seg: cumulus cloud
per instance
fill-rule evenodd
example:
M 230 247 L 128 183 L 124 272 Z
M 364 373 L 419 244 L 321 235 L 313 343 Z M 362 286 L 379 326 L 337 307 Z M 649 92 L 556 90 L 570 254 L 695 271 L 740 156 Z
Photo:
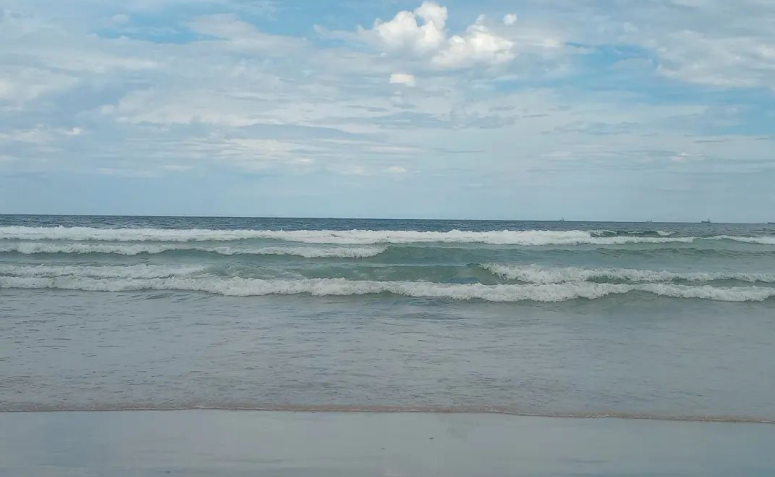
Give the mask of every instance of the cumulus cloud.
M 503 19 L 503 23 L 506 25 L 512 25 L 516 23 L 517 21 L 517 15 L 515 14 L 506 14 Z
M 416 83 L 415 76 L 411 74 L 403 73 L 393 73 L 390 77 L 390 84 L 400 84 L 405 85 L 410 87 L 414 87 Z
M 447 8 L 431 1 L 427 1 L 413 11 L 399 11 L 391 21 L 376 20 L 372 29 L 361 32 L 386 52 L 396 54 L 405 53 L 427 60 L 432 66 L 444 69 L 452 69 L 469 67 L 479 64 L 487 66 L 508 62 L 514 58 L 513 42 L 492 32 L 484 23 L 485 17 L 482 15 L 460 35 L 447 36 L 446 27 L 448 13 Z
M 445 48 L 441 49 L 431 60 L 432 64 L 445 68 L 458 68 L 472 66 L 476 64 L 487 64 L 492 65 L 504 63 L 512 60 L 515 56 L 513 49 L 513 42 L 492 33 L 481 22 L 483 16 L 477 22 L 469 27 L 463 35 L 456 35 L 450 38 Z
M 373 29 L 374 32 L 386 49 L 391 50 L 408 50 L 420 53 L 432 52 L 438 49 L 444 41 L 446 36 L 444 31 L 447 18 L 447 9 L 433 2 L 425 2 L 413 12 L 407 11 L 402 11 L 396 14 L 392 20 L 385 22 L 379 19 L 375 21 Z M 418 19 L 422 20 L 423 24 L 418 24 Z

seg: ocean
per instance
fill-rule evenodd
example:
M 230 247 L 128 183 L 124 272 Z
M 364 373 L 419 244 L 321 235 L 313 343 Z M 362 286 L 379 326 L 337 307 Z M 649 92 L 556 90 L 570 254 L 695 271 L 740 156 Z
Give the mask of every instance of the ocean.
M 152 217 L 0 216 L 0 411 L 167 409 L 231 409 L 502 412 L 523 415 L 775 422 L 775 224 L 649 223 Z

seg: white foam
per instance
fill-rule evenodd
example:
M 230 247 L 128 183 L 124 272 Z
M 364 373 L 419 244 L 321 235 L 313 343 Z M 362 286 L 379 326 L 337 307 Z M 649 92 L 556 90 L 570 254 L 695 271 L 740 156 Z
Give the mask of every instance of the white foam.
M 289 295 L 306 294 L 321 296 L 343 296 L 387 293 L 422 298 L 442 298 L 460 300 L 481 300 L 497 302 L 518 302 L 522 301 L 557 302 L 582 298 L 591 300 L 614 294 L 623 294 L 636 291 L 677 298 L 693 298 L 733 302 L 762 301 L 775 296 L 775 288 L 746 287 L 724 288 L 667 284 L 606 284 L 583 282 L 573 282 L 557 284 L 503 285 L 461 284 L 396 281 L 354 281 L 338 279 L 267 280 L 259 279 L 208 277 L 181 277 L 138 279 L 104 279 L 77 277 L 0 277 L 0 288 L 57 289 L 118 292 L 125 291 L 154 290 L 198 291 L 229 296 Z
M 616 280 L 645 283 L 667 282 L 677 280 L 696 282 L 723 280 L 735 280 L 749 282 L 762 282 L 775 283 L 775 274 L 756 273 L 712 272 L 696 272 L 680 273 L 665 271 L 613 268 L 598 268 L 592 269 L 569 267 L 560 267 L 552 268 L 535 265 L 525 265 L 483 264 L 483 268 L 502 278 L 529 283 L 546 284 L 579 281 L 604 280 Z
M 140 242 L 153 241 L 176 242 L 209 241 L 228 241 L 252 239 L 268 239 L 315 244 L 332 244 L 351 245 L 421 243 L 480 243 L 502 245 L 534 245 L 616 244 L 639 243 L 690 243 L 694 241 L 694 237 L 658 237 L 624 236 L 602 237 L 590 231 L 544 231 L 540 230 L 518 231 L 466 231 L 454 230 L 443 232 L 424 231 L 364 230 L 337 231 L 333 230 L 298 230 L 290 231 L 268 230 L 221 230 L 199 229 L 107 229 L 76 227 L 31 227 L 11 226 L 0 228 L 0 239 L 13 240 L 55 240 Z
M 228 255 L 286 255 L 299 256 L 307 258 L 364 258 L 376 256 L 385 251 L 386 247 L 266 247 L 255 248 L 222 246 L 215 247 L 175 244 L 134 244 L 130 243 L 120 244 L 80 243 L 58 243 L 21 242 L 6 244 L 0 243 L 0 252 L 13 252 L 30 255 L 35 254 L 88 254 L 93 253 L 114 254 L 130 256 L 142 254 L 158 254 L 170 251 L 200 251 Z
M 255 249 L 221 247 L 205 248 L 199 249 L 224 255 L 254 254 L 257 255 L 290 255 L 308 258 L 366 258 L 376 256 L 386 251 L 388 247 L 330 247 L 326 248 L 310 247 L 267 247 Z

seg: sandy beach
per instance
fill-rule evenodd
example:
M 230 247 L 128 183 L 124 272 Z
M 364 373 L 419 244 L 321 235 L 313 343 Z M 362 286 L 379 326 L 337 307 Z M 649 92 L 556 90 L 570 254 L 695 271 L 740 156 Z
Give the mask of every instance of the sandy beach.
M 775 426 L 764 424 L 702 423 L 615 419 L 573 419 L 471 414 L 393 413 L 311 413 L 197 410 L 193 411 L 163 411 L 0 413 L 0 476 L 151 476 L 174 475 L 201 476 L 471 476 L 565 476 L 569 475 L 628 476 L 664 475 L 685 476 L 766 476 L 775 475 Z

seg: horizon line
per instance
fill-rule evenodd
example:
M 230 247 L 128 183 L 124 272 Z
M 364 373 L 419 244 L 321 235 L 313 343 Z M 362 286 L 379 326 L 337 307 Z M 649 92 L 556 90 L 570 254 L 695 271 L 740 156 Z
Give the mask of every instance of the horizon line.
M 767 225 L 775 223 L 766 221 L 758 222 L 732 222 L 728 221 L 712 222 L 705 222 L 706 219 L 695 221 L 667 220 L 621 220 L 599 219 L 517 219 L 513 218 L 507 219 L 486 218 L 480 219 L 463 218 L 383 217 L 311 216 L 295 216 L 261 215 L 254 216 L 244 215 L 196 215 L 182 214 L 178 215 L 158 214 L 87 214 L 55 213 L 51 214 L 41 213 L 0 213 L 0 217 L 5 216 L 61 217 L 111 217 L 134 218 L 199 218 L 203 219 L 216 218 L 249 219 L 275 219 L 298 220 L 355 220 L 378 221 L 454 221 L 477 222 L 536 222 L 559 223 L 563 222 L 578 223 L 633 223 L 644 224 L 648 223 L 663 224 L 704 224 Z

